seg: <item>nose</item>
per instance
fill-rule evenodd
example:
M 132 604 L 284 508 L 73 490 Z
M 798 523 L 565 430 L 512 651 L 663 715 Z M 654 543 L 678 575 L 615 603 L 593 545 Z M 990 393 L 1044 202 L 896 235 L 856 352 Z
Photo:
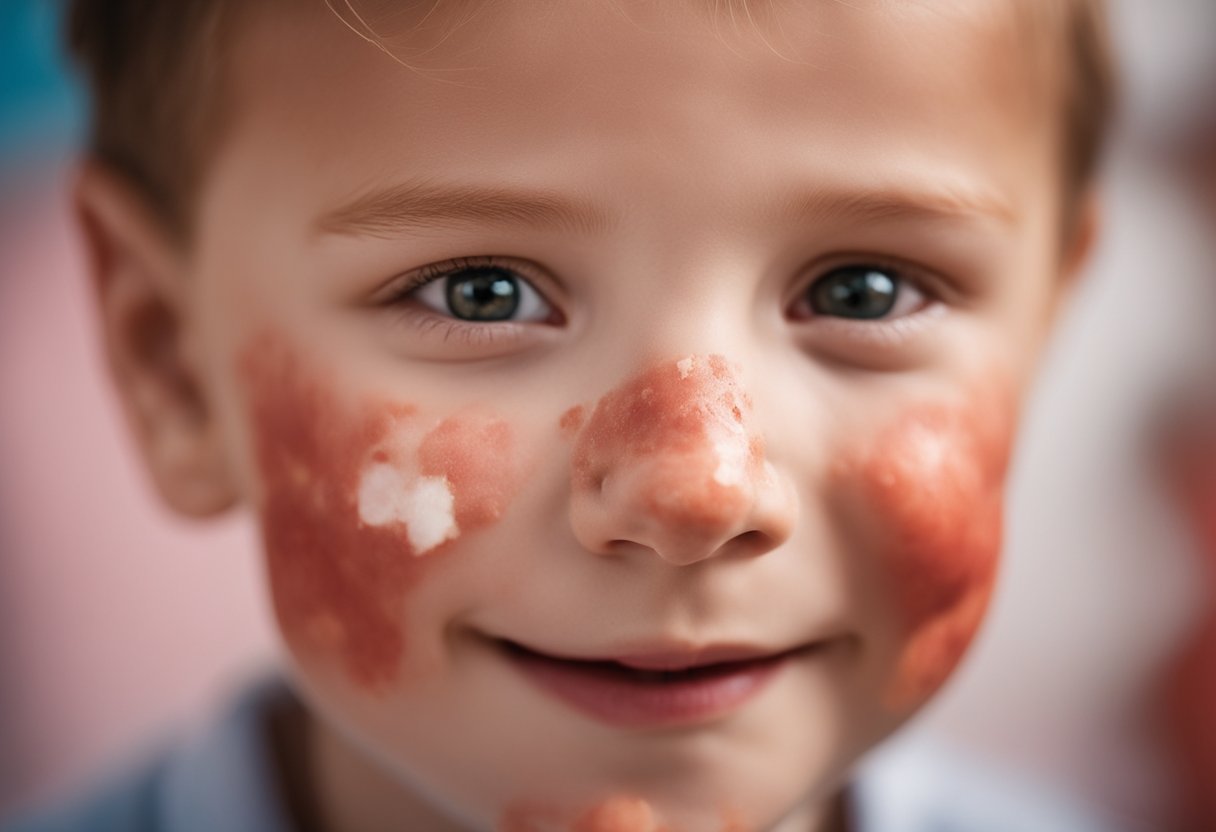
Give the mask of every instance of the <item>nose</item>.
M 765 459 L 763 438 L 754 431 L 752 405 L 733 367 L 722 356 L 710 355 L 663 362 L 626 381 L 601 399 L 578 437 L 573 451 L 570 516 L 574 533 L 585 549 L 602 554 L 616 554 L 643 546 L 674 565 L 689 565 L 725 552 L 764 553 L 787 541 L 793 527 L 797 503 L 792 489 Z

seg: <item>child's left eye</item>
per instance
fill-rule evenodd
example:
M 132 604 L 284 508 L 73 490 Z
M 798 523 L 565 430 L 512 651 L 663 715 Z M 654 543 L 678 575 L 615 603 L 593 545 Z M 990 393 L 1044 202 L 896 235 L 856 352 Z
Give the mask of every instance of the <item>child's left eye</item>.
M 893 268 L 864 264 L 853 264 L 834 268 L 818 278 L 803 292 L 793 310 L 795 317 L 801 318 L 823 316 L 860 321 L 875 321 L 898 318 L 918 311 L 929 302 L 924 292 Z
M 555 314 L 549 304 L 529 282 L 512 270 L 500 265 L 482 264 L 462 266 L 431 276 L 409 293 L 411 297 L 432 310 L 459 320 L 477 323 L 546 321 Z

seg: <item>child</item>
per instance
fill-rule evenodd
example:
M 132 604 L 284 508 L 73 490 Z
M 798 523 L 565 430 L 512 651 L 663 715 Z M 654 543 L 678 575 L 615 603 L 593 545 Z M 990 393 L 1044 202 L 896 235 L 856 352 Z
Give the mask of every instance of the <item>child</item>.
M 206 517 L 244 504 L 258 513 L 277 622 L 290 658 L 290 689 L 259 688 L 206 736 L 156 762 L 143 775 L 36 829 L 680 832 L 873 830 L 883 801 L 849 782 L 855 763 L 923 706 L 950 676 L 977 630 L 993 589 L 1001 536 L 1002 490 L 1020 404 L 1057 308 L 1095 233 L 1091 181 L 1110 97 L 1099 6 L 1086 0 L 927 2 L 404 2 L 76 2 L 72 41 L 95 87 L 96 131 L 77 189 L 113 372 L 154 480 L 177 512 Z M 947 802 L 899 820 L 909 829 L 1077 829 L 1019 802 L 964 821 Z

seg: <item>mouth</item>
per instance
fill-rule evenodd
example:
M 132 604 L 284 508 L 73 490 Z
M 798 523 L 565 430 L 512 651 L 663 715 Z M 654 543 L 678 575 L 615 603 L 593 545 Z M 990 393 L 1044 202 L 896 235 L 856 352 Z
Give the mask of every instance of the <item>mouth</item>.
M 657 650 L 634 652 L 609 658 L 560 656 L 542 652 L 510 640 L 497 640 L 497 646 L 509 663 L 540 691 L 583 714 L 615 727 L 638 728 L 686 727 L 727 717 L 759 695 L 790 661 L 817 648 L 815 644 L 775 653 L 742 647 L 713 647 L 692 651 Z

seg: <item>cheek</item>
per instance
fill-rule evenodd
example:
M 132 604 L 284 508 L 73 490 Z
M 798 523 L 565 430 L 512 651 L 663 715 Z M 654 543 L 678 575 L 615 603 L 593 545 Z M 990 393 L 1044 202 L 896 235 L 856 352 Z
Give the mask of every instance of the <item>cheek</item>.
M 260 338 L 245 354 L 240 367 L 249 392 L 255 447 L 263 489 L 261 516 L 269 579 L 280 629 L 297 654 L 336 658 L 353 681 L 366 689 L 382 689 L 397 677 L 407 646 L 403 622 L 408 593 L 448 554 L 463 535 L 492 524 L 505 511 L 514 480 L 511 458 L 512 436 L 508 425 L 494 419 L 451 417 L 426 432 L 410 404 L 377 399 L 352 407 L 288 349 Z
M 962 406 L 920 406 L 907 410 L 868 447 L 839 469 L 860 510 L 859 519 L 870 530 L 890 599 L 901 621 L 904 637 L 896 671 L 886 696 L 887 704 L 897 710 L 911 709 L 929 697 L 952 673 L 975 634 L 991 597 L 1001 545 L 1003 489 L 1012 431 L 1012 403 L 1009 395 L 987 393 Z

